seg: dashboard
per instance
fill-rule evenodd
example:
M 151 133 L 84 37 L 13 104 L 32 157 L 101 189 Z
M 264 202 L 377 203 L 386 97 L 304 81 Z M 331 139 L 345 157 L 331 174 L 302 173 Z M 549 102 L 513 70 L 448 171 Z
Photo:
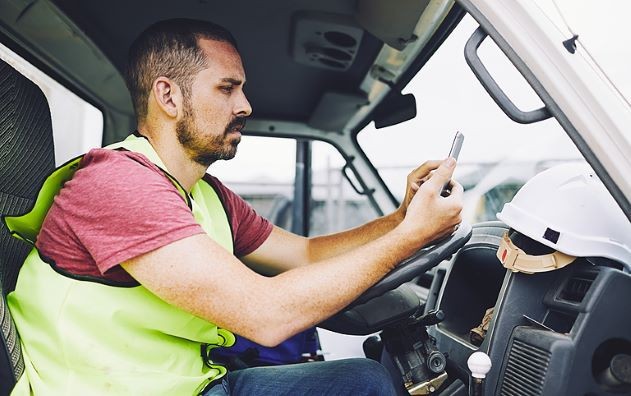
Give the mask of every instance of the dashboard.
M 501 236 L 509 229 L 498 221 L 474 225 L 471 240 L 451 259 L 451 265 L 442 281 L 438 276 L 430 290 L 430 295 L 437 294 L 436 303 L 426 307 L 426 311 L 437 308 L 445 312 L 445 320 L 428 329 L 429 334 L 436 339 L 437 348 L 447 356 L 449 374 L 458 377 L 465 385 L 468 381 L 467 359 L 476 349 L 488 353 L 493 366 L 487 375 L 484 394 L 489 395 L 614 395 L 631 393 L 631 316 L 629 312 L 621 312 L 622 302 L 631 301 L 631 276 L 617 268 L 616 263 L 592 258 L 580 258 L 565 268 L 549 272 L 534 274 L 514 273 L 506 270 L 495 256 Z M 471 329 L 479 326 L 488 308 L 493 308 L 492 318 L 483 342 L 471 337 Z

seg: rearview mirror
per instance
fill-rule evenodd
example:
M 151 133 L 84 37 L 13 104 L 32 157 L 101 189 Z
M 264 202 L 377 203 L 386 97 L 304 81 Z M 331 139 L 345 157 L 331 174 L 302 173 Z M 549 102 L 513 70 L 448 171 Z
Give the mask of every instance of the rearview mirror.
M 407 94 L 403 95 L 399 93 L 391 96 L 381 103 L 375 110 L 373 120 L 377 129 L 398 124 L 411 119 L 415 117 L 417 113 L 416 108 L 416 102 L 413 94 Z

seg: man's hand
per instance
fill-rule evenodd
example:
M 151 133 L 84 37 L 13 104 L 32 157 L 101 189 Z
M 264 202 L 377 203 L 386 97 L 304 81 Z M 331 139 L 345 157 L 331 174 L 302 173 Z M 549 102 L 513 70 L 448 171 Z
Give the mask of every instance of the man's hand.
M 407 177 L 406 189 L 405 196 L 401 204 L 397 210 L 401 219 L 404 219 L 408 207 L 414 195 L 421 185 L 430 177 L 432 172 L 439 167 L 442 161 L 438 160 L 428 160 L 420 166 L 412 171 Z
M 408 184 L 420 184 L 418 188 L 411 187 L 410 190 L 414 189 L 407 204 L 405 217 L 400 225 L 401 229 L 413 236 L 430 241 L 436 240 L 453 232 L 461 220 L 463 189 L 461 185 L 454 181 L 450 181 L 457 162 L 452 158 L 441 161 L 428 161 L 420 167 L 408 177 Z M 451 194 L 445 198 L 440 195 L 446 182 L 451 184 Z M 436 167 L 436 162 L 440 165 Z

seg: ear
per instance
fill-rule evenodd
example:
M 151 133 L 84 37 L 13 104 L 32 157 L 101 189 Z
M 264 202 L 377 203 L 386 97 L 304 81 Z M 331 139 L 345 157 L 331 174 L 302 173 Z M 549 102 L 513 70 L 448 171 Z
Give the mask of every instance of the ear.
M 152 94 L 158 107 L 169 117 L 176 118 L 178 115 L 178 110 L 181 109 L 182 103 L 182 95 L 178 85 L 167 77 L 162 76 L 157 78 L 154 81 L 152 88 Z

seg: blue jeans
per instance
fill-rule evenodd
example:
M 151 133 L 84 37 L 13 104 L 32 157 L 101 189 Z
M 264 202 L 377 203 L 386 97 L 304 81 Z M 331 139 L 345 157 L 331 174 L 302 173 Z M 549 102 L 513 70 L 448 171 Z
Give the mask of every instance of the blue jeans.
M 390 376 L 384 367 L 377 362 L 369 359 L 356 358 L 350 359 L 279 366 L 256 367 L 230 372 L 217 384 L 205 392 L 203 396 L 250 395 L 272 395 L 276 396 L 287 395 L 310 395 L 314 396 L 329 395 L 368 396 L 396 395 L 395 389 Z

